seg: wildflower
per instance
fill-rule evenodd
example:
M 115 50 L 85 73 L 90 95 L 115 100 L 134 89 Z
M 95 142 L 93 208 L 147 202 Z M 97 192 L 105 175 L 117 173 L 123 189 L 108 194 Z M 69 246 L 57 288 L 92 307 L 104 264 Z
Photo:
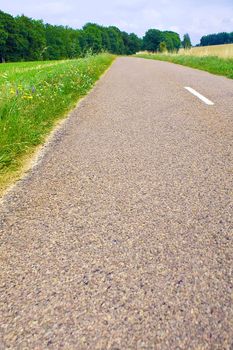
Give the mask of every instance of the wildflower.
M 30 95 L 24 95 L 23 98 L 26 99 L 31 99 L 34 98 Z

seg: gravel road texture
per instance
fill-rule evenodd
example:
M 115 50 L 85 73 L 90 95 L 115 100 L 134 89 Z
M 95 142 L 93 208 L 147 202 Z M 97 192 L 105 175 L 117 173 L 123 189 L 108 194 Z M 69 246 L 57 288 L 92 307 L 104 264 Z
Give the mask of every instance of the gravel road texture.
M 233 81 L 204 72 L 163 62 L 131 58 L 118 58 L 88 96 L 79 104 L 46 147 L 37 165 L 4 196 L 0 209 L 1 250 L 0 333 L 0 349 L 156 350 L 191 349 L 233 349 L 232 268 L 232 199 Z M 214 106 L 207 106 L 183 87 L 190 86 L 214 102 Z

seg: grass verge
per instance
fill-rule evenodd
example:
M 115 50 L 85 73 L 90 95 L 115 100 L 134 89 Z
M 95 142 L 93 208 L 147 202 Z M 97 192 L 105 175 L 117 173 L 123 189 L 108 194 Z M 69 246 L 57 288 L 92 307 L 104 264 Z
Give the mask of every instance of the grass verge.
M 233 79 L 233 59 L 226 59 L 213 56 L 198 57 L 175 54 L 139 54 L 134 56 L 148 59 L 152 59 L 156 60 L 165 61 L 195 68 L 206 71 L 213 74 L 220 75 Z
M 98 55 L 76 60 L 45 62 L 12 63 L 0 65 L 0 193 L 21 174 L 21 171 L 27 160 L 33 153 L 38 145 L 42 144 L 53 127 L 77 102 L 81 97 L 85 96 L 99 78 L 110 65 L 113 61 L 115 57 L 109 54 Z

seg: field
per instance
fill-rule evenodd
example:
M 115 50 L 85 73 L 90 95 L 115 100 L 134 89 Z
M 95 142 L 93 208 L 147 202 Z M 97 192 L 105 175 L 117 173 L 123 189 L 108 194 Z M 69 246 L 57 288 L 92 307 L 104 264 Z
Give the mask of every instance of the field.
M 102 54 L 100 55 L 87 57 L 82 59 L 58 61 L 14 63 L 0 64 L 0 192 L 14 175 L 19 173 L 19 169 L 21 169 L 27 155 L 31 155 L 36 146 L 42 143 L 56 122 L 62 118 L 76 104 L 78 100 L 88 92 L 101 75 L 110 65 L 114 59 L 114 56 L 109 54 Z
M 215 56 L 196 56 L 187 54 L 180 54 L 182 53 L 175 54 L 163 53 L 165 54 L 155 53 L 156 54 L 148 53 L 140 53 L 134 56 L 144 58 L 170 62 L 206 71 L 213 74 L 220 75 L 233 79 L 233 58 L 223 58 Z
M 216 56 L 222 58 L 233 58 L 233 44 L 228 44 L 224 45 L 217 45 L 201 47 L 194 47 L 189 50 L 181 49 L 179 50 L 179 54 L 183 55 L 194 56 Z

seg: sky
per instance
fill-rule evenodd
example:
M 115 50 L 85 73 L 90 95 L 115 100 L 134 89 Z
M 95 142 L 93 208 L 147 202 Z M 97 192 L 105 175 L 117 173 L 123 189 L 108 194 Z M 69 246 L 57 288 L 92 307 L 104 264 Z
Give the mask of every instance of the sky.
M 86 22 L 92 22 L 107 26 L 114 25 L 128 33 L 133 32 L 142 37 L 149 28 L 156 28 L 162 30 L 172 30 L 178 32 L 182 38 L 184 33 L 189 33 L 193 44 L 198 44 L 202 35 L 224 31 L 229 32 L 233 32 L 233 0 L 146 0 L 78 0 L 41 0 L 37 1 L 29 0 L 0 0 L 0 9 L 15 16 L 23 14 L 29 17 L 37 19 L 43 19 L 45 23 L 67 25 L 74 28 L 81 28 Z

